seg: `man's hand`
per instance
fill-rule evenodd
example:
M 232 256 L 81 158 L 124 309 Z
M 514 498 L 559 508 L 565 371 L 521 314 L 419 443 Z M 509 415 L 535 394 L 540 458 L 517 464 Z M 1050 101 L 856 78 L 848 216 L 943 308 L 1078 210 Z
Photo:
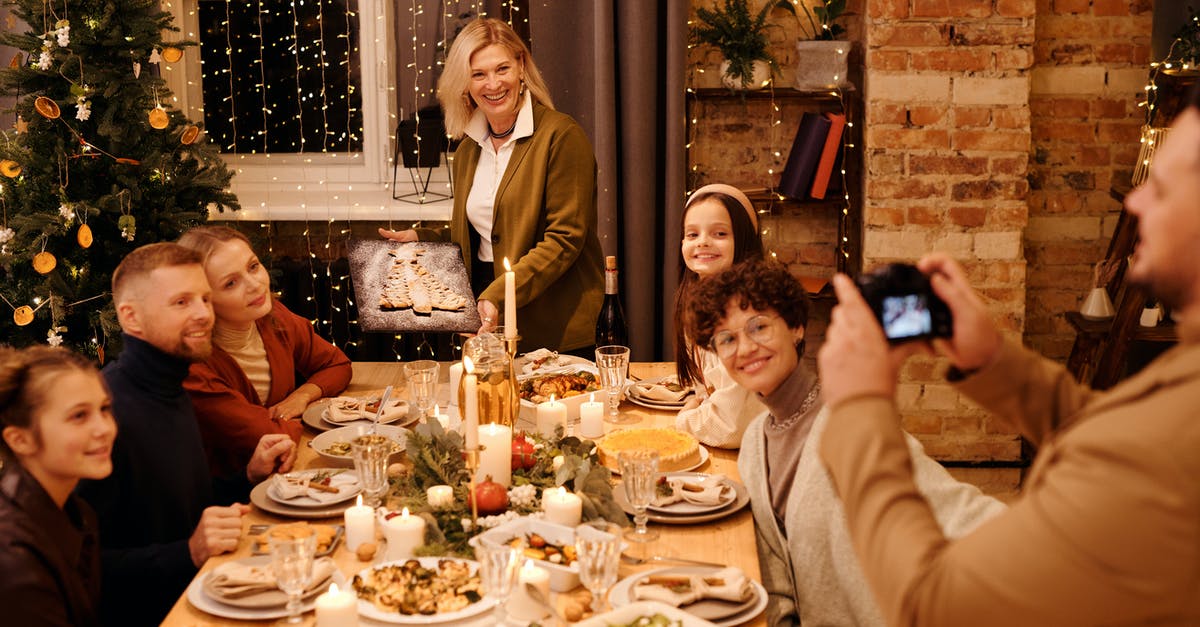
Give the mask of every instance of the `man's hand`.
M 249 480 L 253 483 L 258 483 L 276 472 L 286 472 L 290 471 L 297 455 L 296 445 L 287 434 L 265 434 L 260 440 L 248 463 L 246 473 Z
M 923 257 L 916 266 L 930 278 L 933 290 L 949 307 L 953 320 L 953 337 L 949 340 L 938 339 L 934 341 L 934 347 L 949 358 L 955 367 L 964 371 L 979 369 L 991 363 L 1001 346 L 1002 338 L 979 295 L 972 289 L 961 265 L 944 253 L 934 253 Z
M 832 406 L 849 398 L 862 395 L 877 395 L 892 399 L 895 394 L 898 368 L 908 356 L 927 349 L 923 342 L 908 342 L 893 348 L 889 344 L 872 310 L 862 297 L 856 285 L 845 274 L 838 274 L 832 280 L 839 303 L 833 308 L 825 341 L 817 356 L 825 404 Z
M 205 509 L 199 522 L 188 542 L 191 559 L 197 568 L 201 567 L 209 557 L 236 550 L 242 531 L 242 517 L 250 511 L 250 506 L 245 504 L 234 504 L 228 507 L 210 507 Z
M 477 304 L 477 308 L 482 324 L 477 333 L 491 332 L 497 327 L 497 322 L 499 314 L 498 310 L 495 304 L 487 300 L 480 300 Z
M 386 239 L 397 242 L 414 242 L 418 241 L 418 235 L 414 229 L 409 229 L 398 231 L 390 230 L 379 228 L 378 232 L 380 236 Z

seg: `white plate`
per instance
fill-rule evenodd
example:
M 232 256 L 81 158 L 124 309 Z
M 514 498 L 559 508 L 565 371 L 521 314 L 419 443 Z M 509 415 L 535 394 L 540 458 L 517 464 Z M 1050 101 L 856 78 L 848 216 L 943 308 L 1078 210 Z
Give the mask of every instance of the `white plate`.
M 714 521 L 735 514 L 747 506 L 750 501 L 749 493 L 745 486 L 737 481 L 729 480 L 735 489 L 736 497 L 732 504 L 717 510 L 705 513 L 682 515 L 656 512 L 647 510 L 647 514 L 650 521 L 667 524 L 694 524 Z M 615 486 L 613 492 L 614 502 L 628 514 L 633 515 L 634 511 L 627 501 L 622 486 Z
M 238 620 L 267 620 L 288 617 L 286 606 L 259 609 L 241 608 L 224 604 L 210 597 L 203 589 L 203 580 L 210 573 L 206 572 L 195 577 L 185 593 L 190 604 L 198 610 L 214 616 Z M 348 583 L 340 571 L 335 571 L 332 577 L 332 582 L 338 585 L 339 589 L 347 589 Z M 301 605 L 301 612 L 308 612 L 314 609 L 316 596 Z
M 689 515 L 706 513 L 722 509 L 733 503 L 737 498 L 737 492 L 732 483 L 727 477 L 720 476 L 720 482 L 729 486 L 725 497 L 720 502 L 710 505 L 700 505 L 682 501 L 663 506 L 649 505 L 649 510 L 672 515 Z M 667 478 L 678 477 L 690 479 L 695 483 L 703 485 L 712 485 L 712 481 L 717 480 L 718 476 L 705 473 L 685 472 L 669 472 L 662 475 Z
M 382 611 L 369 601 L 362 599 L 358 599 L 358 614 L 363 617 L 383 622 L 397 624 L 436 624 L 450 622 L 477 615 L 491 609 L 494 605 L 494 599 L 486 596 L 459 611 L 428 616 L 424 615 L 407 615 Z M 469 563 L 472 567 L 472 572 L 478 572 L 478 562 L 454 558 L 422 557 L 417 559 L 423 567 L 436 569 L 438 562 L 444 560 Z M 385 562 L 360 571 L 357 575 L 364 576 L 372 570 L 386 566 L 402 564 L 408 560 L 400 560 L 391 562 Z
M 309 446 L 323 458 L 330 461 L 353 464 L 353 458 L 351 454 L 340 455 L 324 452 L 328 447 L 340 442 L 350 442 L 359 436 L 368 434 L 370 430 L 370 424 L 353 424 L 349 426 L 341 427 L 324 432 L 312 438 L 309 442 Z M 377 434 L 390 438 L 398 444 L 398 449 L 392 453 L 395 455 L 404 451 L 408 435 L 408 431 L 402 427 L 382 424 L 377 427 Z
M 372 421 L 368 419 L 364 419 L 341 423 L 330 422 L 324 419 L 328 405 L 333 400 L 330 398 L 323 398 L 313 403 L 306 408 L 301 417 L 302 422 L 319 431 L 326 431 L 346 426 L 359 425 L 369 425 Z M 388 420 L 382 420 L 380 424 L 390 424 L 394 423 L 400 426 L 405 426 L 416 422 L 417 418 L 411 414 L 407 414 Z
M 286 473 L 290 476 L 311 477 L 320 473 L 334 473 L 329 486 L 338 488 L 338 493 L 326 495 L 309 487 L 309 495 L 316 493 L 322 494 L 321 498 L 315 498 L 311 496 L 301 496 L 289 499 L 281 498 L 275 484 L 274 476 L 265 481 L 267 485 L 266 494 L 269 498 L 279 504 L 295 508 L 326 508 L 353 498 L 361 492 L 361 486 L 356 474 L 343 468 L 317 468 Z
M 702 445 L 698 445 L 699 453 L 699 459 L 696 463 L 689 467 L 683 468 L 677 471 L 671 471 L 674 472 L 682 472 L 691 471 L 704 465 L 709 459 L 710 455 L 707 449 Z M 620 468 L 610 467 L 609 468 L 613 475 L 620 476 Z
M 680 621 L 684 627 L 714 627 L 713 623 L 694 616 L 674 607 L 658 601 L 637 601 L 605 613 L 594 616 L 590 618 L 574 624 L 577 627 L 608 627 L 615 624 L 627 624 L 640 617 L 660 614 L 672 620 Z
M 660 377 L 645 379 L 628 386 L 625 392 L 626 398 L 632 403 L 653 409 L 676 410 L 683 407 L 689 399 L 694 396 L 694 391 L 690 390 L 680 401 L 667 401 L 649 398 L 640 393 L 638 387 L 638 383 L 647 384 L 655 384 L 665 380 L 670 380 L 673 382 L 677 380 L 676 375 L 667 375 Z
M 526 355 L 518 356 L 518 365 L 519 379 L 524 377 L 551 373 L 573 366 L 585 365 L 594 367 L 594 363 L 586 358 L 563 354 L 559 354 L 557 358 L 552 362 L 544 363 L 535 369 L 533 363 L 527 360 Z
M 749 580 L 755 596 L 752 601 L 739 605 L 721 601 L 705 600 L 678 609 L 683 612 L 691 614 L 689 607 L 708 616 L 718 615 L 724 612 L 732 612 L 724 616 L 706 619 L 719 627 L 731 627 L 746 622 L 755 617 L 766 608 L 768 595 L 763 587 L 757 581 Z M 672 574 L 701 574 L 715 571 L 720 569 L 707 567 L 683 566 L 663 568 L 643 571 L 621 580 L 610 589 L 609 600 L 614 607 L 619 608 L 639 602 L 631 598 L 632 588 L 635 583 L 650 576 Z

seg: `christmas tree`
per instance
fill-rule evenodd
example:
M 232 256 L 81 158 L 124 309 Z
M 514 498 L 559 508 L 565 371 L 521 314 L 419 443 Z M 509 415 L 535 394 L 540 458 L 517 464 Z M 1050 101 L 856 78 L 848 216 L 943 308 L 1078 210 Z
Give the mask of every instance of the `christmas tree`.
M 0 136 L 0 303 L 0 342 L 20 346 L 39 342 L 64 343 L 100 359 L 120 348 L 119 331 L 109 292 L 112 272 L 126 253 L 143 244 L 174 239 L 185 229 L 206 219 L 209 207 L 238 209 L 236 198 L 227 190 L 232 174 L 199 127 L 165 104 L 171 99 L 158 70 L 161 64 L 182 62 L 182 48 L 193 43 L 163 40 L 178 30 L 156 0 L 2 0 L 26 26 L 13 19 L 0 37 L 0 42 L 20 51 L 0 73 L 0 94 L 16 98 L 15 107 L 0 114 L 16 122 Z

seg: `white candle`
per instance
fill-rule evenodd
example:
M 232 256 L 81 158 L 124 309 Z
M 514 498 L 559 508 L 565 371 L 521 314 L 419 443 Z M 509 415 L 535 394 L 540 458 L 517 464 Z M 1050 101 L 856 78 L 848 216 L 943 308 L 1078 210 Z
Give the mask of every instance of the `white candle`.
M 436 485 L 427 489 L 427 500 L 432 508 L 440 508 L 452 506 L 454 502 L 453 490 L 451 486 L 445 485 Z
M 449 405 L 454 406 L 458 406 L 460 393 L 461 379 L 463 372 L 463 365 L 460 361 L 451 365 L 449 369 L 449 386 L 450 394 Z
M 515 273 L 511 270 L 511 266 L 507 257 L 505 257 L 503 263 L 505 270 L 505 312 L 504 317 L 505 335 L 505 339 L 514 339 L 518 336 L 517 323 L 515 287 Z
M 564 486 L 557 489 L 548 489 L 543 492 L 542 505 L 546 521 L 568 526 L 573 528 L 581 523 L 582 511 L 582 502 L 579 496 L 567 491 Z
M 553 471 L 556 473 L 562 467 L 565 462 L 565 457 L 562 455 L 557 455 L 552 459 Z
M 547 613 L 543 606 L 532 598 L 525 589 L 526 583 L 531 584 L 541 591 L 543 598 L 550 600 L 550 573 L 545 569 L 538 566 L 531 560 L 526 560 L 523 567 L 518 571 L 518 586 L 511 596 L 508 603 L 507 608 L 509 614 L 523 623 L 537 621 L 545 617 Z
M 375 513 L 371 507 L 363 505 L 362 494 L 357 497 L 357 504 L 346 509 L 344 513 L 344 519 L 346 538 L 346 546 L 353 553 L 362 543 L 375 541 Z
M 473 364 L 469 358 L 464 357 L 464 368 L 465 374 L 463 380 L 465 403 L 465 422 L 464 429 L 465 445 L 467 449 L 476 449 L 479 444 L 479 429 L 478 406 L 477 379 L 473 372 Z
M 596 401 L 594 393 L 592 393 L 587 402 L 580 404 L 580 433 L 583 437 L 594 438 L 603 436 L 603 430 L 604 403 Z
M 480 463 L 476 478 L 476 482 L 483 482 L 489 474 L 493 481 L 507 487 L 511 485 L 512 433 L 509 427 L 494 423 L 482 426 L 478 430 L 479 443 L 483 448 L 480 454 Z
M 551 394 L 551 400 L 544 403 L 539 404 L 536 409 L 536 429 L 543 436 L 549 438 L 554 436 L 556 425 L 562 424 L 564 427 L 564 435 L 567 422 L 567 410 L 566 405 L 558 401 Z
M 354 594 L 347 590 L 339 590 L 337 584 L 333 583 L 326 592 L 320 595 L 315 601 L 316 627 L 353 627 L 358 625 L 357 600 Z
M 408 508 L 404 508 L 401 515 L 388 519 L 385 524 L 385 534 L 387 542 L 387 560 L 392 561 L 411 558 L 415 548 L 424 544 L 426 523 L 423 518 L 409 514 Z

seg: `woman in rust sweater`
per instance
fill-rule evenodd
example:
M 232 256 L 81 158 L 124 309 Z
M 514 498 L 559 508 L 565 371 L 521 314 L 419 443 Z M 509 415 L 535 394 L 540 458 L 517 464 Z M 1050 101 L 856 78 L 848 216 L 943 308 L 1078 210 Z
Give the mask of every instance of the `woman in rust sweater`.
M 244 235 L 228 227 L 208 226 L 188 230 L 178 243 L 201 253 L 212 294 L 212 303 L 216 321 L 213 332 L 213 353 L 205 362 L 194 364 L 184 385 L 191 396 L 214 475 L 223 476 L 243 472 L 258 442 L 266 433 L 286 433 L 298 442 L 303 427 L 297 419 L 311 402 L 343 391 L 351 379 L 351 362 L 339 349 L 317 335 L 308 320 L 293 313 L 272 298 L 267 273 Z

